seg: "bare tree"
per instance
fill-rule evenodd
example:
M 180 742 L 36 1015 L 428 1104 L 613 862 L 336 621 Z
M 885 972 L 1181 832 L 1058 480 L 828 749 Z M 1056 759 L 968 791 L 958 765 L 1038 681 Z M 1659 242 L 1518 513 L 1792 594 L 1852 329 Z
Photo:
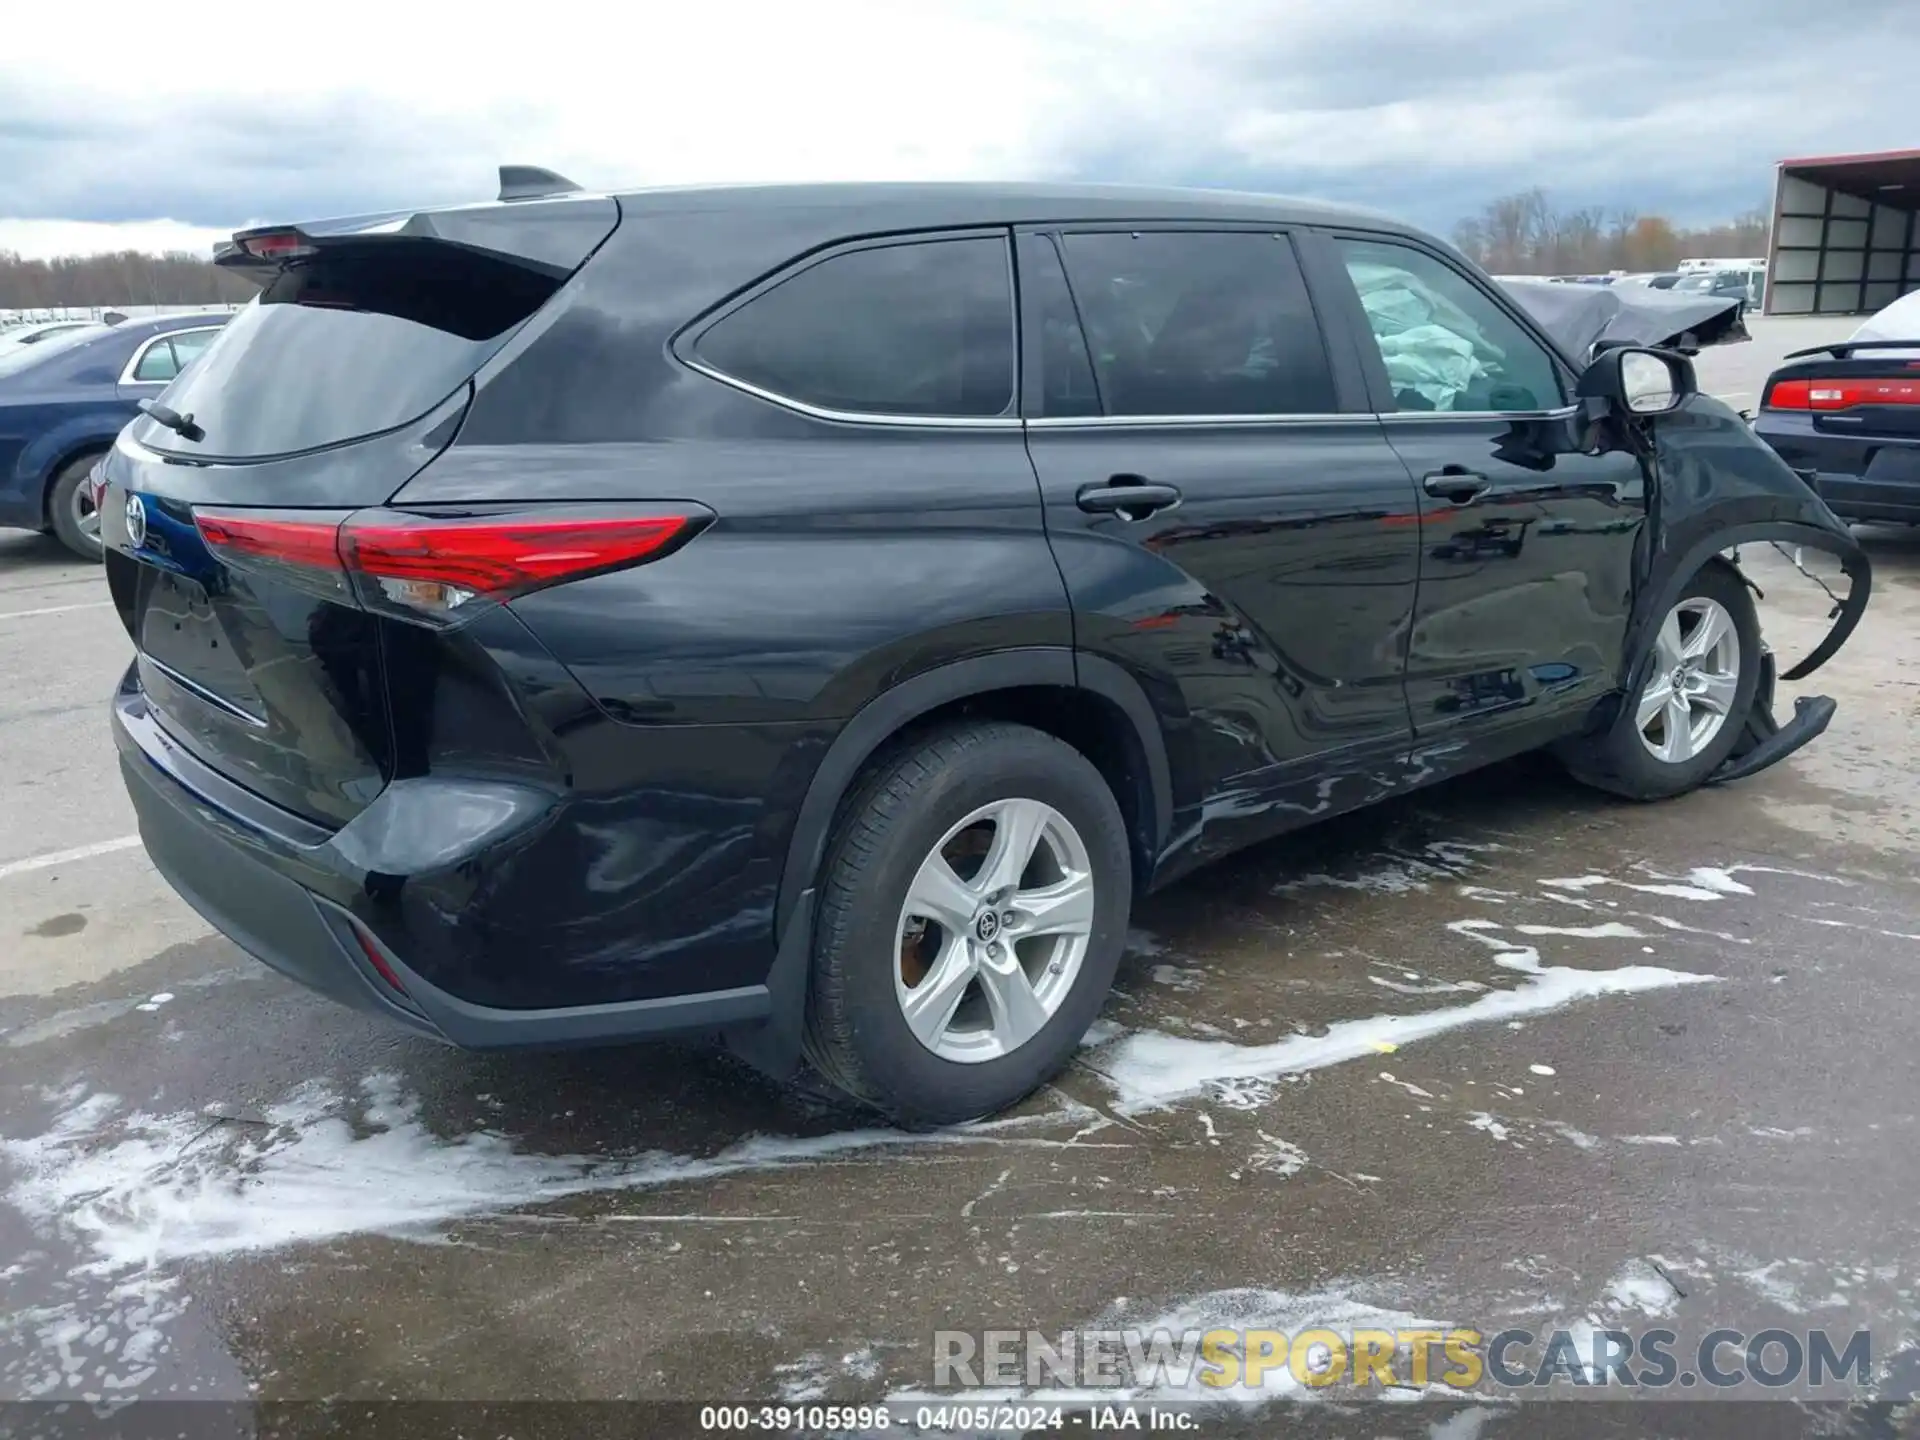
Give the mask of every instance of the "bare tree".
M 1597 207 L 1558 212 L 1538 187 L 1490 201 L 1478 215 L 1461 220 L 1452 233 L 1460 249 L 1497 274 L 1580 274 L 1667 269 L 1688 257 L 1761 255 L 1766 251 L 1770 219 L 1768 208 L 1756 208 L 1720 225 L 1681 230 L 1664 217 L 1627 210 L 1609 212 Z
M 210 303 L 244 302 L 258 292 L 250 281 L 214 266 L 210 260 L 184 251 L 154 256 L 130 250 L 112 254 L 31 260 L 11 252 L 0 252 L 0 309 L 94 308 L 119 304 L 195 306 Z

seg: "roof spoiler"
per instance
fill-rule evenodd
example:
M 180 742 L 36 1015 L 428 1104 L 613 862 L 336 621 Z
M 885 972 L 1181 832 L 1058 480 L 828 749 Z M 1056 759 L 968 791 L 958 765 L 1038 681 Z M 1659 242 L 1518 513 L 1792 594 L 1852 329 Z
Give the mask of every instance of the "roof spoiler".
M 619 224 L 619 206 L 612 197 L 585 193 L 556 176 L 538 182 L 537 189 L 514 189 L 510 167 L 503 167 L 503 197 L 516 201 L 373 214 L 243 229 L 214 247 L 214 263 L 263 286 L 288 263 L 302 261 L 337 248 L 364 255 L 370 246 L 444 244 L 510 261 L 562 280 L 573 274 Z
M 1920 348 L 1920 338 L 1903 340 L 1878 340 L 1838 342 L 1833 344 L 1806 348 L 1788 353 L 1783 359 L 1790 360 L 1816 355 L 1831 354 L 1835 359 L 1846 360 L 1856 351 L 1895 350 Z
M 582 187 L 555 172 L 540 167 L 521 165 L 501 165 L 499 169 L 500 187 L 498 199 L 501 203 L 552 197 L 580 192 Z

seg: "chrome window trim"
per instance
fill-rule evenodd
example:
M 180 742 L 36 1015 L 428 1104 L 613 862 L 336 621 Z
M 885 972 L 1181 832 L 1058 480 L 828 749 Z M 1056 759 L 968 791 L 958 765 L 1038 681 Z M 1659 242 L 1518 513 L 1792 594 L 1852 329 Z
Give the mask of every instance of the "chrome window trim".
M 221 327 L 216 325 L 186 328 L 162 333 L 151 337 L 140 345 L 121 373 L 118 384 L 167 385 L 172 380 L 138 380 L 134 378 L 140 363 L 151 349 L 163 341 L 171 341 L 178 336 L 197 333 L 217 332 Z
M 1579 411 L 1578 404 L 1547 411 L 1406 411 L 1193 415 L 986 417 L 901 415 L 838 410 L 816 406 L 746 382 L 697 360 L 681 356 L 681 363 L 712 380 L 808 417 L 838 423 L 923 429 L 1014 429 L 1024 426 L 1043 429 L 1085 429 L 1285 427 L 1450 421 L 1555 421 L 1573 418 Z
M 689 369 L 744 393 L 811 418 L 840 423 L 918 429 L 1018 429 L 1024 421 L 1018 415 L 962 416 L 891 414 L 880 412 L 844 411 L 818 406 L 757 386 L 721 371 L 690 355 L 678 355 L 677 360 Z
M 1580 406 L 1576 403 L 1549 410 L 1505 411 L 1399 411 L 1381 412 L 1378 418 L 1387 423 L 1427 422 L 1436 420 L 1509 421 L 1533 420 L 1540 421 L 1557 421 L 1573 418 L 1580 412 Z
M 1079 428 L 1236 427 L 1317 426 L 1335 424 L 1373 424 L 1381 417 L 1368 412 L 1327 412 L 1320 413 L 1233 414 L 1223 415 L 1059 416 L 1034 417 L 1025 422 L 1029 427 L 1050 429 Z

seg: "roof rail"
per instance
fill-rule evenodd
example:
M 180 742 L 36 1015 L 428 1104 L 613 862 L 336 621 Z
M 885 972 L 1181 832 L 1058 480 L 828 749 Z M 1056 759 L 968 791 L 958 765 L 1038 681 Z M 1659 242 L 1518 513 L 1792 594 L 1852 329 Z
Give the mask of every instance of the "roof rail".
M 579 192 L 582 187 L 552 171 L 540 167 L 521 165 L 501 165 L 499 169 L 500 183 L 499 201 L 504 202 L 543 198 Z

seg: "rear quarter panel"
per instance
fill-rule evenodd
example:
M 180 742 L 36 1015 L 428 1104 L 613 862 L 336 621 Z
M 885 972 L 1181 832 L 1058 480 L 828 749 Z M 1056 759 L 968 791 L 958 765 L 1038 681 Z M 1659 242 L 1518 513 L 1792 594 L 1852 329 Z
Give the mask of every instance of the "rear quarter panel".
M 680 958 L 700 964 L 699 989 L 761 982 L 774 956 L 774 907 L 797 815 L 822 757 L 847 720 L 877 694 L 940 665 L 997 650 L 1041 646 L 1071 655 L 1072 617 L 1042 526 L 1038 489 L 1019 428 L 874 426 L 816 420 L 688 369 L 670 356 L 669 339 L 692 318 L 799 253 L 840 238 L 841 216 L 812 232 L 807 214 L 784 211 L 766 234 L 733 214 L 676 216 L 671 223 L 626 224 L 551 308 L 537 317 L 476 377 L 475 401 L 451 447 L 394 496 L 393 505 L 687 500 L 713 511 L 717 519 L 686 546 L 657 561 L 517 599 L 512 613 L 591 698 L 591 708 L 552 727 L 570 776 L 569 796 L 544 847 L 580 856 L 580 866 L 542 866 L 544 913 L 567 916 L 575 1002 L 661 993 Z
M 953 440 L 825 437 L 817 443 L 725 443 L 529 449 L 515 453 L 511 483 L 487 486 L 506 454 L 456 448 L 422 476 L 436 496 L 660 501 L 692 496 L 719 518 L 682 549 L 656 562 L 524 596 L 511 607 L 535 640 L 578 682 L 593 707 L 552 728 L 570 777 L 568 805 L 555 816 L 528 901 L 565 928 L 552 958 L 573 1003 L 642 997 L 686 987 L 683 962 L 698 963 L 704 989 L 762 982 L 772 961 L 779 889 L 800 811 L 819 765 L 850 716 L 900 682 L 965 657 L 1039 645 L 1070 654 L 1072 617 L 1040 523 L 1037 493 L 1018 432 Z M 550 863 L 561 852 L 577 857 L 577 866 Z
M 1041 528 L 1035 484 L 1017 431 L 936 436 L 823 437 L 816 442 L 621 447 L 586 458 L 548 449 L 516 456 L 515 499 L 693 500 L 719 513 L 711 527 L 666 560 L 527 595 L 513 607 L 614 718 L 637 724 L 722 724 L 832 721 L 847 718 L 875 693 L 940 663 L 1007 648 L 1073 643 L 1064 591 Z M 457 452 L 434 467 L 433 490 L 474 492 L 459 479 L 464 457 Z

